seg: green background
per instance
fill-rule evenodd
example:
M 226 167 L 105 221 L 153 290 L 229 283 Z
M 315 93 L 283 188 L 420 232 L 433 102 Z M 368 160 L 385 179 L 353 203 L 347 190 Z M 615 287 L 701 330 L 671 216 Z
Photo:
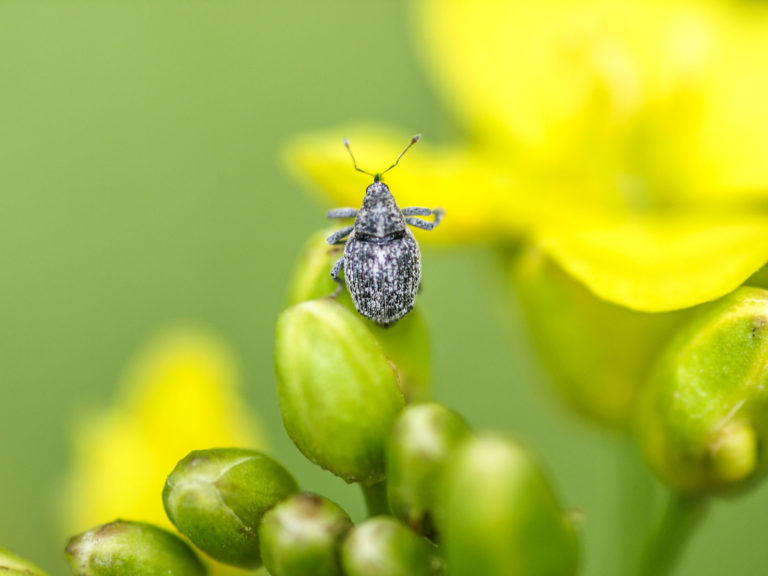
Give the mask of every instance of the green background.
M 273 329 L 295 256 L 308 234 L 325 225 L 324 210 L 289 178 L 280 158 L 281 145 L 294 134 L 357 120 L 389 123 L 439 143 L 462 135 L 429 81 L 409 24 L 406 2 L 186 1 L 157 0 L 54 2 L 0 0 L 0 537 L 0 543 L 56 574 L 64 574 L 63 537 L 56 529 L 55 504 L 70 457 L 69 432 L 80 408 L 109 404 L 115 384 L 132 353 L 161 326 L 188 319 L 211 327 L 229 342 L 243 364 L 249 402 L 263 418 L 275 453 L 297 475 L 303 487 L 328 494 L 359 518 L 363 501 L 356 490 L 306 462 L 286 437 L 278 416 L 272 362 Z M 510 432 L 538 450 L 566 503 L 584 513 L 586 575 L 619 574 L 621 539 L 637 538 L 635 515 L 648 517 L 650 510 L 632 510 L 632 493 L 648 483 L 647 474 L 621 440 L 582 423 L 559 403 L 534 357 L 516 304 L 494 255 L 482 248 L 424 249 L 425 290 L 420 299 L 433 330 L 436 397 L 462 412 L 474 426 Z M 734 501 L 718 503 L 684 559 L 683 575 L 767 574 L 768 489 L 764 486 Z M 629 502 L 616 487 L 628 482 Z

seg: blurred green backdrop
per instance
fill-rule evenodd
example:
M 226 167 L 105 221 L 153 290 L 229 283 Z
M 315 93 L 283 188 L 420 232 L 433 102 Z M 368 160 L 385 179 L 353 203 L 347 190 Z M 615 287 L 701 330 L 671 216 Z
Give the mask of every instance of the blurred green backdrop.
M 404 135 L 420 132 L 434 142 L 449 140 L 459 132 L 430 85 L 410 35 L 407 2 L 213 1 L 184 0 L 74 1 L 0 0 L 0 418 L 0 543 L 56 574 L 65 572 L 54 510 L 71 454 L 69 432 L 83 406 L 106 406 L 129 358 L 157 329 L 173 322 L 191 320 L 210 327 L 230 343 L 242 363 L 249 401 L 268 429 L 273 453 L 295 473 L 304 488 L 325 493 L 360 517 L 363 502 L 356 489 L 309 465 L 284 435 L 277 408 L 272 361 L 273 328 L 295 256 L 308 234 L 325 225 L 324 207 L 309 199 L 287 175 L 280 159 L 280 147 L 290 135 L 349 121 L 372 120 L 402 126 Z M 425 286 L 421 301 L 432 326 L 437 397 L 464 414 L 473 425 L 512 432 L 539 450 L 567 504 L 584 511 L 586 575 L 615 574 L 622 538 L 636 538 L 632 518 L 624 518 L 618 482 L 647 484 L 647 473 L 638 462 L 628 477 L 623 442 L 576 420 L 552 394 L 528 342 L 517 305 L 492 254 L 480 248 L 424 250 Z M 764 487 L 736 501 L 718 504 L 685 558 L 681 575 L 768 574 L 763 535 L 768 528 L 768 490 Z

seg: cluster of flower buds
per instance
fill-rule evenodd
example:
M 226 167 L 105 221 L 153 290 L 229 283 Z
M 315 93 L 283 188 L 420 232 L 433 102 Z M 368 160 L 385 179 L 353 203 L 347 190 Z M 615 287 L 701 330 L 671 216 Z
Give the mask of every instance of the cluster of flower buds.
M 369 507 L 369 517 L 355 524 L 341 507 L 316 493 L 302 492 L 291 474 L 275 460 L 257 451 L 228 448 L 195 451 L 183 458 L 169 475 L 162 496 L 167 515 L 185 539 L 154 526 L 120 521 L 96 528 L 72 540 L 66 551 L 75 574 L 99 576 L 128 574 L 203 575 L 206 569 L 193 548 L 224 564 L 250 569 L 264 566 L 271 576 L 340 576 L 451 575 L 494 576 L 500 574 L 574 576 L 578 567 L 578 536 L 570 514 L 562 509 L 537 460 L 512 440 L 473 432 L 461 417 L 441 404 L 428 402 L 429 366 L 426 327 L 417 309 L 390 329 L 381 328 L 358 315 L 344 294 L 338 300 L 326 297 L 334 290 L 327 275 L 332 255 L 321 233 L 309 243 L 291 290 L 291 303 L 277 321 L 275 356 L 279 404 L 284 427 L 299 450 L 310 460 L 346 481 L 361 486 Z
M 327 574 L 386 576 L 399 574 L 432 575 L 447 572 L 458 575 L 534 574 L 575 575 L 578 565 L 578 537 L 571 516 L 562 509 L 536 459 L 511 440 L 472 432 L 461 417 L 441 404 L 424 401 L 429 391 L 427 334 L 418 309 L 386 330 L 358 315 L 344 293 L 338 300 L 325 297 L 335 288 L 326 275 L 336 255 L 329 250 L 322 233 L 309 242 L 292 286 L 290 307 L 278 318 L 275 357 L 281 415 L 287 432 L 307 458 L 348 482 L 362 485 L 372 517 L 349 529 L 337 546 L 340 571 Z M 271 537 L 282 544 L 280 550 L 289 558 L 300 547 L 295 537 Z M 264 556 L 270 574 L 287 576 L 301 572 L 278 572 Z M 266 516 L 278 515 L 282 504 Z M 298 520 L 282 524 L 300 525 Z
M 179 462 L 168 478 L 162 497 L 168 516 L 181 533 L 198 549 L 219 562 L 251 570 L 264 565 L 271 576 L 394 576 L 398 575 L 439 576 L 447 571 L 455 575 L 542 574 L 573 576 L 578 566 L 578 539 L 570 516 L 561 509 L 536 460 L 511 440 L 472 433 L 462 419 L 439 403 L 423 403 L 402 407 L 394 417 L 390 429 L 354 442 L 367 449 L 350 453 L 342 448 L 346 432 L 317 445 L 317 458 L 339 475 L 348 473 L 351 454 L 360 479 L 386 479 L 381 511 L 356 525 L 338 505 L 317 494 L 302 492 L 289 472 L 273 459 L 261 453 L 243 449 L 212 449 L 193 452 Z M 119 576 L 133 574 L 176 576 L 206 575 L 208 571 L 195 550 L 180 536 L 150 524 L 120 520 L 95 528 L 72 539 L 65 550 L 73 573 L 82 576 Z M 43 575 L 32 566 L 12 556 L 0 554 L 0 565 L 21 574 Z M 343 407 L 326 407 L 323 402 L 309 406 L 313 419 L 317 410 L 347 410 Z M 376 452 L 383 445 L 383 464 L 367 455 Z
M 318 236 L 309 245 L 291 292 L 292 302 L 277 321 L 275 359 L 280 410 L 285 429 L 299 450 L 311 461 L 348 482 L 360 485 L 368 503 L 369 517 L 356 524 L 340 506 L 313 492 L 302 492 L 290 472 L 271 457 L 251 449 L 225 448 L 194 451 L 181 460 L 168 477 L 162 497 L 167 515 L 183 537 L 149 524 L 119 520 L 93 529 L 71 540 L 65 552 L 75 575 L 116 576 L 132 574 L 194 576 L 208 571 L 197 550 L 222 563 L 245 569 L 265 568 L 271 576 L 397 576 L 434 576 L 449 573 L 453 576 L 573 576 L 578 572 L 580 549 L 576 518 L 561 506 L 537 458 L 509 438 L 473 431 L 459 415 L 439 403 L 426 401 L 429 379 L 419 370 L 428 363 L 425 326 L 417 310 L 388 331 L 359 316 L 344 298 L 315 297 L 333 291 L 325 275 L 332 255 Z M 751 484 L 767 467 L 760 448 L 768 431 L 768 290 L 744 287 L 716 303 L 699 309 L 656 363 L 644 385 L 618 401 L 623 414 L 632 413 L 636 438 L 652 469 L 678 494 L 686 498 L 732 491 Z M 45 576 L 36 567 L 0 549 L 0 571 Z M 531 281 L 536 275 L 553 273 L 531 259 L 520 271 Z M 579 294 L 565 290 L 554 295 L 579 299 Z M 626 313 L 618 310 L 602 310 L 610 315 Z

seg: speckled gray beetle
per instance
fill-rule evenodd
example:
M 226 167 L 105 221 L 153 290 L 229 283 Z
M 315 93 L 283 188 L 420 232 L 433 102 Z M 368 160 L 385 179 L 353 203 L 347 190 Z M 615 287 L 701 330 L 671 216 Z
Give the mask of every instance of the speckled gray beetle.
M 345 245 L 343 254 L 333 266 L 330 275 L 339 285 L 333 296 L 340 294 L 344 284 L 338 276 L 343 269 L 347 287 L 358 312 L 382 326 L 392 325 L 411 310 L 421 282 L 421 264 L 418 244 L 408 225 L 431 231 L 439 224 L 444 214 L 443 210 L 418 207 L 399 208 L 389 188 L 382 180 L 382 176 L 397 165 L 405 153 L 421 138 L 416 134 L 391 166 L 382 172 L 373 174 L 359 168 L 347 140 L 343 141 L 352 159 L 355 170 L 373 176 L 374 182 L 368 186 L 360 209 L 340 208 L 329 211 L 328 218 L 355 218 L 354 224 L 343 228 L 329 236 L 327 240 L 332 245 Z M 416 217 L 433 215 L 433 221 L 424 220 Z

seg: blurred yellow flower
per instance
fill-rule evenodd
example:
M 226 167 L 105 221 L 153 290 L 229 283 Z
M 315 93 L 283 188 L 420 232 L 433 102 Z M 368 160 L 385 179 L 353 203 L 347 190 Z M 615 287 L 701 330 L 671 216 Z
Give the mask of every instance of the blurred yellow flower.
M 718 298 L 736 288 L 768 261 L 768 66 L 768 6 L 757 2 L 718 0 L 587 0 L 583 1 L 421 0 L 415 4 L 416 35 L 427 65 L 470 137 L 467 143 L 445 148 L 420 143 L 387 179 L 400 205 L 444 206 L 447 216 L 439 234 L 421 236 L 424 241 L 527 241 L 535 244 L 600 298 L 632 309 L 649 312 L 675 310 Z M 341 205 L 359 206 L 367 178 L 353 171 L 340 140 L 348 135 L 361 166 L 372 171 L 389 165 L 410 135 L 378 127 L 352 126 L 295 139 L 288 148 L 289 162 Z
M 258 448 L 264 445 L 263 435 L 253 418 L 245 411 L 240 394 L 240 378 L 234 358 L 224 343 L 214 336 L 198 329 L 182 328 L 159 335 L 135 356 L 119 386 L 113 405 L 104 411 L 81 418 L 76 424 L 74 443 L 74 463 L 62 500 L 64 530 L 70 535 L 118 518 L 146 521 L 173 529 L 163 509 L 161 494 L 167 477 L 179 460 L 195 449 L 232 446 Z M 218 565 L 213 573 L 221 575 L 246 573 Z

